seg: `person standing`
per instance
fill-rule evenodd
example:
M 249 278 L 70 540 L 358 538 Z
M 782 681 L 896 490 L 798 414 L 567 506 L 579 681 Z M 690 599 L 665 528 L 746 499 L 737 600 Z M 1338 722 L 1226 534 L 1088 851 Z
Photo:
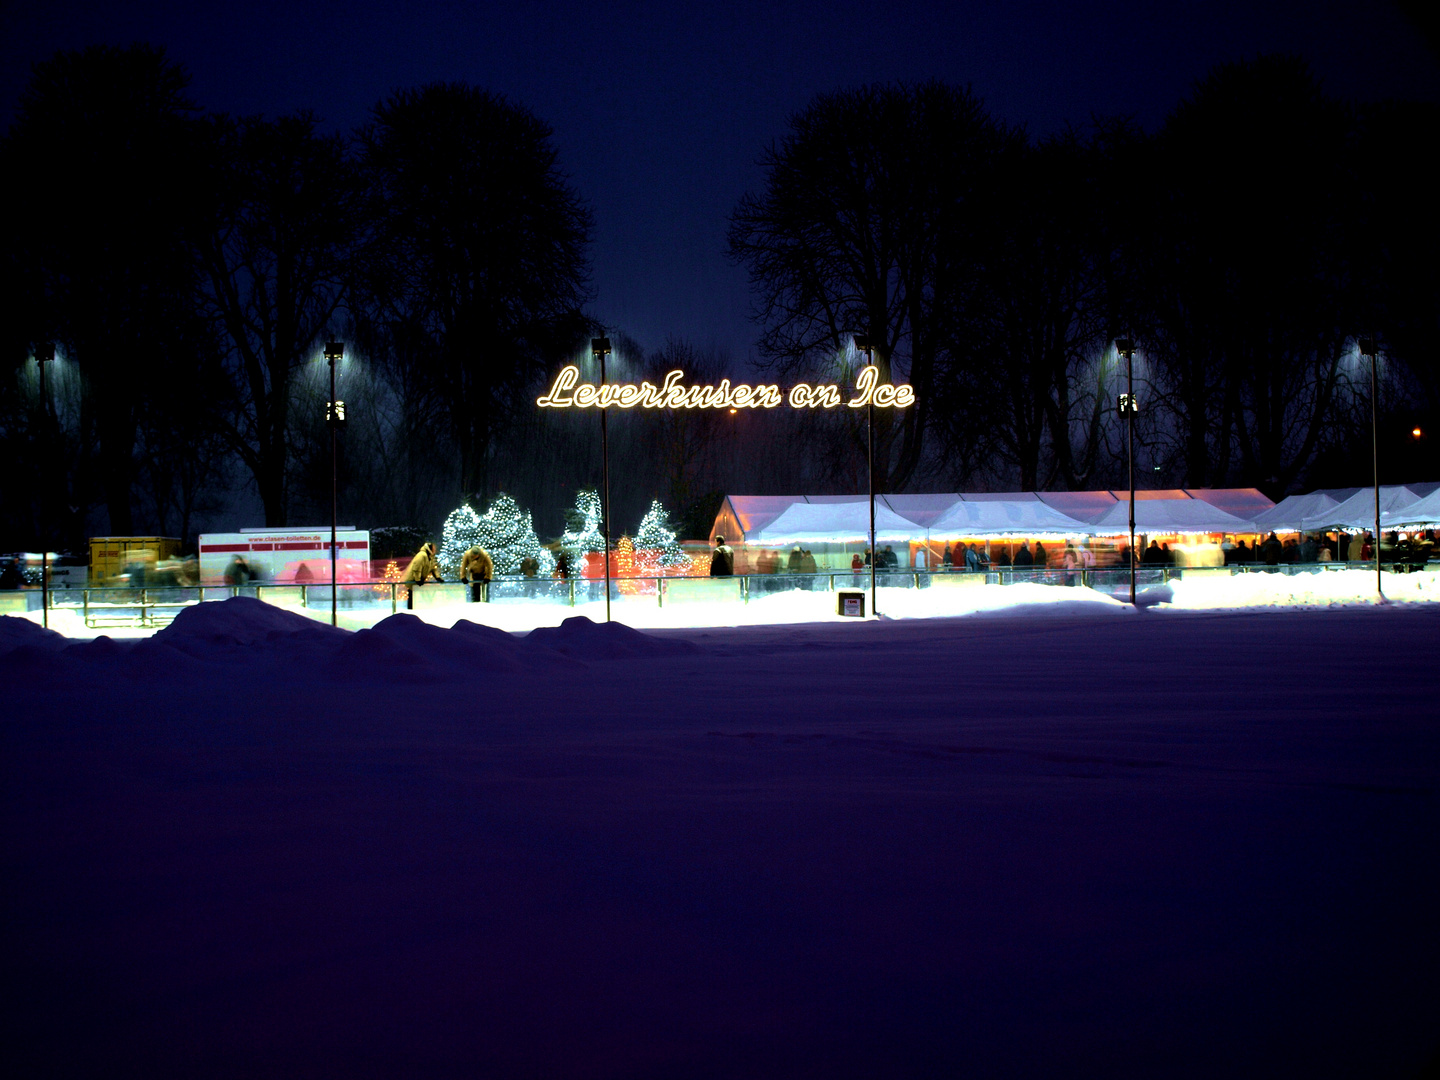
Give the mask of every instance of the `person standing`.
M 711 559 L 709 573 L 710 577 L 726 577 L 733 576 L 734 558 L 733 549 L 725 543 L 725 536 L 717 534 L 714 541 L 715 549 Z
M 433 576 L 437 582 L 443 581 L 439 573 L 434 542 L 426 542 L 412 559 L 402 579 L 407 586 L 407 610 L 413 609 L 414 588 L 425 583 L 428 577 Z
M 468 549 L 462 558 L 460 577 L 461 582 L 470 586 L 469 596 L 470 602 L 480 602 L 485 595 L 485 588 L 493 578 L 493 560 L 487 551 L 478 544 Z

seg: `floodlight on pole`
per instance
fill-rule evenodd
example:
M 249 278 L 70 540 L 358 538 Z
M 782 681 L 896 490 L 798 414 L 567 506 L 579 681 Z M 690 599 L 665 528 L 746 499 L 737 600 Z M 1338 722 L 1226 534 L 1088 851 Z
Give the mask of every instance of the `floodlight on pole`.
M 610 526 L 608 455 L 608 409 L 602 405 L 600 412 L 602 443 L 602 533 L 604 548 L 605 588 L 606 622 L 611 620 Z M 592 354 L 599 364 L 601 385 L 606 384 L 605 358 L 612 351 L 609 337 L 598 337 L 591 340 Z
M 1133 355 L 1135 348 L 1132 339 L 1118 338 L 1114 343 L 1117 353 L 1125 358 L 1127 366 L 1127 393 L 1120 396 L 1117 403 L 1121 414 L 1126 418 L 1127 430 L 1127 456 L 1129 483 L 1129 548 L 1128 553 L 1130 585 L 1130 603 L 1135 606 L 1136 600 L 1135 500 L 1134 455 L 1133 445 L 1134 421 L 1138 409 L 1133 386 Z
M 338 464 L 337 443 L 338 429 L 345 424 L 344 404 L 336 398 L 336 366 L 343 358 L 344 342 L 327 342 L 324 349 L 324 355 L 329 367 L 330 391 L 326 412 L 326 419 L 330 432 L 332 467 L 332 520 L 330 554 L 331 562 L 332 626 L 338 625 L 338 554 L 337 550 L 338 530 Z
M 49 541 L 48 528 L 48 516 L 45 511 L 46 491 L 43 479 L 39 491 L 40 542 L 42 558 L 41 576 L 42 582 L 42 626 L 48 629 L 48 581 L 49 577 L 48 556 Z M 36 356 L 39 368 L 42 416 L 46 431 L 46 451 L 48 450 L 49 421 L 50 413 L 46 374 L 48 365 L 55 360 L 55 347 L 53 342 L 43 342 L 36 347 Z M 41 469 L 47 471 L 46 452 L 41 452 Z
M 868 447 L 867 464 L 869 495 L 869 533 L 870 597 L 870 608 L 872 615 L 877 615 L 876 565 L 878 561 L 875 520 L 876 514 L 874 471 L 874 406 L 872 394 L 867 405 L 867 437 Z M 855 350 L 866 353 L 867 366 L 873 365 L 874 343 L 868 335 L 856 334 L 853 338 Z
M 1374 535 L 1374 550 L 1376 574 L 1377 593 L 1383 600 L 1383 590 L 1381 578 L 1380 490 L 1378 468 L 1378 344 L 1374 336 L 1366 336 L 1358 339 L 1358 351 L 1362 357 L 1368 356 L 1371 361 L 1372 450 L 1372 460 L 1375 526 Z

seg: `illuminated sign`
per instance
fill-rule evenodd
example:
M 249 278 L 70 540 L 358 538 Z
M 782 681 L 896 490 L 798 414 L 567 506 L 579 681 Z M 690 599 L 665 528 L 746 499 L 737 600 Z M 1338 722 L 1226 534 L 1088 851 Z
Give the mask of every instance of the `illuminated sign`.
M 684 385 L 684 370 L 671 370 L 658 386 L 652 383 L 581 383 L 579 369 L 572 365 L 561 369 L 547 393 L 536 400 L 539 407 L 563 409 L 574 408 L 716 409 L 771 409 L 787 403 L 791 408 L 860 408 L 872 405 L 881 408 L 905 408 L 916 401 L 912 386 L 881 383 L 877 366 L 862 368 L 857 377 L 854 396 L 845 401 L 839 385 L 799 383 L 784 393 L 778 385 L 735 383 L 726 378 L 717 385 Z

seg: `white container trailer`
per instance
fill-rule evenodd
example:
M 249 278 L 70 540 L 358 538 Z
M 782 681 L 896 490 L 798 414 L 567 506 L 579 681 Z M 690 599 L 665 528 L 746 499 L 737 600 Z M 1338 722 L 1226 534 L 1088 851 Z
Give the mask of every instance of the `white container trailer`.
M 330 578 L 330 528 L 326 526 L 302 528 L 244 529 L 237 533 L 201 534 L 199 538 L 199 560 L 202 579 L 208 582 L 221 582 L 237 556 L 249 565 L 252 578 L 264 583 L 285 583 L 300 582 L 327 583 Z M 367 581 L 370 577 L 370 546 L 369 531 L 346 526 L 337 531 L 337 575 L 340 582 Z

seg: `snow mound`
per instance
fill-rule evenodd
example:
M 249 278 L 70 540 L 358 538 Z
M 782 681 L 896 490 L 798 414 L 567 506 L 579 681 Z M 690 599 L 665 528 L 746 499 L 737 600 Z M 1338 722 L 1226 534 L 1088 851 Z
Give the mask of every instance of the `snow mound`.
M 565 620 L 559 627 L 541 627 L 530 632 L 525 638 L 526 642 L 547 647 L 573 659 L 586 660 L 602 660 L 672 656 L 699 653 L 698 646 L 689 641 L 660 639 L 618 622 L 596 623 L 584 616 L 575 616 Z
M 479 632 L 489 630 L 468 622 L 463 630 L 459 625 L 449 630 L 434 626 L 409 613 L 398 613 L 379 622 L 372 630 L 399 646 L 429 660 L 444 661 L 473 671 L 494 672 L 515 672 L 522 667 L 517 655 L 516 642 L 502 631 Z M 490 635 L 505 639 L 503 643 Z
M 308 638 L 338 638 L 349 634 L 304 616 L 249 597 L 233 597 L 222 601 L 205 603 L 182 609 L 171 624 L 156 633 L 153 638 L 193 655 L 207 646 L 255 645 L 282 639 L 293 640 L 294 635 L 304 635 Z
M 397 640 L 393 634 L 374 629 L 363 629 L 346 638 L 325 665 L 326 672 L 332 680 L 344 682 L 356 681 L 388 684 L 429 682 L 444 678 L 452 674 L 431 661 L 427 656 Z
M 61 651 L 48 643 L 36 644 L 31 643 L 8 649 L 0 653 L 0 681 L 9 682 L 13 680 L 37 680 L 48 681 L 66 677 L 71 671 L 61 660 Z
M 0 656 L 23 646 L 30 646 L 39 649 L 50 649 L 57 650 L 63 648 L 69 643 L 67 638 L 55 631 L 47 629 L 25 618 L 7 615 L 0 617 Z
M 88 663 L 116 663 L 124 661 L 134 644 L 121 644 L 107 635 L 101 635 L 90 641 L 73 644 L 63 651 L 63 656 L 67 659 L 79 660 Z
M 1138 590 L 1136 596 L 1136 607 L 1141 608 L 1151 607 L 1160 604 L 1172 604 L 1174 599 L 1174 589 L 1170 584 Z
M 1255 572 L 1225 576 L 1186 575 L 1170 584 L 1173 594 L 1169 606 L 1175 609 L 1196 610 L 1256 608 L 1316 608 L 1358 604 L 1371 605 L 1377 600 L 1375 571 L 1370 569 L 1322 570 L 1290 574 Z M 1388 602 L 1419 603 L 1440 601 L 1440 572 L 1426 571 L 1412 574 L 1383 573 L 1383 589 Z

